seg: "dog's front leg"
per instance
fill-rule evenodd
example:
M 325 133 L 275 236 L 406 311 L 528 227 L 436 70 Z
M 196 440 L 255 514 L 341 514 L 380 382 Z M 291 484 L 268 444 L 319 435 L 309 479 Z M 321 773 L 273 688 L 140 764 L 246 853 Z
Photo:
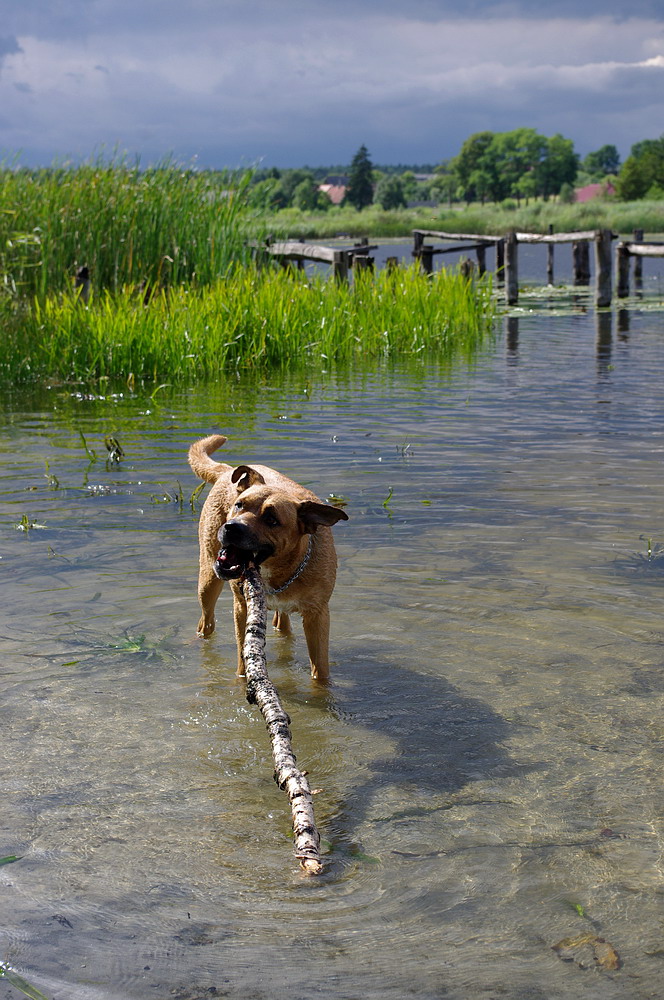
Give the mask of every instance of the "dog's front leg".
M 232 587 L 234 598 L 234 620 L 238 659 L 237 672 L 237 676 L 241 677 L 245 676 L 245 669 L 243 657 L 243 649 L 246 631 L 247 613 L 247 608 L 245 598 L 239 585 L 233 583 Z
M 215 628 L 215 606 L 223 586 L 223 581 L 217 577 L 211 567 L 202 556 L 199 574 L 198 593 L 202 614 L 198 624 L 197 635 L 204 637 L 211 635 Z
M 313 609 L 303 609 L 302 614 L 303 625 L 310 661 L 311 677 L 325 684 L 329 678 L 329 638 L 330 622 L 329 607 L 326 603 L 323 607 L 317 607 Z

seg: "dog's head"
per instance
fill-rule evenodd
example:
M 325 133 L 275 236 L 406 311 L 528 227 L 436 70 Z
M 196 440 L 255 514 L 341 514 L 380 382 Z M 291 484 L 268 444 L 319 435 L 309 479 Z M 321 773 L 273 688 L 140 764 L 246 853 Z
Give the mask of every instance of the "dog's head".
M 231 482 L 237 485 L 238 495 L 219 534 L 221 549 L 214 566 L 215 574 L 223 580 L 238 579 L 249 564 L 259 565 L 272 557 L 287 559 L 304 534 L 313 534 L 321 526 L 331 526 L 340 520 L 347 520 L 348 516 L 342 509 L 316 501 L 301 501 L 285 490 L 268 486 L 258 471 L 247 466 L 239 466 L 231 473 Z

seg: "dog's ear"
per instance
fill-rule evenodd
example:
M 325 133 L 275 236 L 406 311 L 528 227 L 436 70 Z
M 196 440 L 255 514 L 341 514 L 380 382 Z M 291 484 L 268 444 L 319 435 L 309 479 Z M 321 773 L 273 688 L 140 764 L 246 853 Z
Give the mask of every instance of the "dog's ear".
M 348 520 L 348 515 L 340 508 L 331 505 L 313 501 L 303 501 L 298 508 L 298 518 L 303 525 L 305 533 L 313 534 L 319 526 L 332 526 L 340 520 Z
M 251 486 L 257 484 L 264 484 L 264 480 L 261 474 L 254 469 L 245 465 L 242 465 L 235 468 L 231 475 L 231 482 L 237 484 L 239 493 Z

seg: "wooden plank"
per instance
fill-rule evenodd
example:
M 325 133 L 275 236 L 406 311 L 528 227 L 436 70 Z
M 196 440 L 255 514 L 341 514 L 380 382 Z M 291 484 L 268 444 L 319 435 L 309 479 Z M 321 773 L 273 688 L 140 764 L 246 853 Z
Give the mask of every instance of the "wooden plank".
M 433 254 L 438 254 L 457 253 L 465 251 L 476 251 L 485 248 L 486 244 L 478 244 L 474 243 L 460 246 L 455 245 L 450 247 L 426 247 L 425 249 Z
M 571 243 L 582 240 L 594 240 L 597 234 L 597 230 L 587 231 L 563 233 L 558 233 L 550 235 L 516 232 L 517 241 L 521 243 L 541 244 L 556 243 Z
M 284 242 L 280 243 L 273 243 L 265 248 L 266 252 L 274 256 L 278 256 L 290 259 L 305 259 L 330 263 L 334 263 L 335 259 L 334 255 L 338 252 L 331 248 L 310 244 L 295 242 Z
M 420 230 L 413 230 L 413 235 L 417 244 L 418 238 L 430 238 L 454 241 L 472 241 L 476 243 L 492 244 L 499 242 L 503 237 L 499 236 L 470 234 L 451 233 L 438 231 Z
M 631 256 L 648 257 L 664 257 L 664 244 L 650 243 L 652 244 L 644 243 L 625 242 L 619 245 L 625 248 Z

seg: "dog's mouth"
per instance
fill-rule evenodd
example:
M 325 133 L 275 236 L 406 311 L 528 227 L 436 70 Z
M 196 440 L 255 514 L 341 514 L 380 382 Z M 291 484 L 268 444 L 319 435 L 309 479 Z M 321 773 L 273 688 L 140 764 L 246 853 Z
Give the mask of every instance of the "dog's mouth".
M 226 580 L 238 579 L 252 565 L 257 567 L 272 554 L 271 548 L 265 547 L 255 551 L 229 544 L 222 547 L 212 568 L 219 579 Z

